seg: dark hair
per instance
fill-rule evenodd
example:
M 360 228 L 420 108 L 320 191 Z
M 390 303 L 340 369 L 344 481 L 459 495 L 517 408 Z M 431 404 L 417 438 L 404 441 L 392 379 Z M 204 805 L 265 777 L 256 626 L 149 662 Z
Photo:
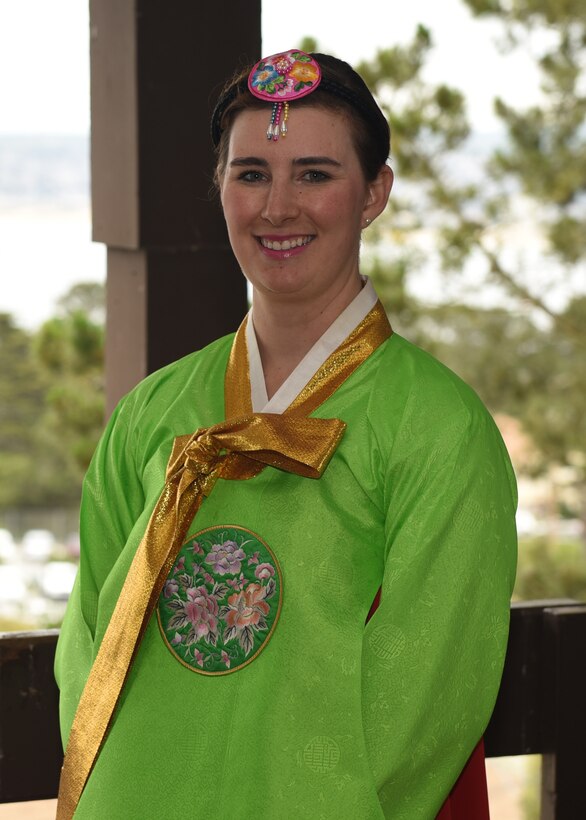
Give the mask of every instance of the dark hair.
M 311 53 L 321 68 L 322 78 L 318 88 L 310 94 L 294 102 L 293 107 L 307 106 L 320 107 L 346 114 L 352 131 L 355 148 L 366 180 L 373 181 L 388 158 L 390 150 L 390 129 L 385 117 L 364 81 L 349 64 L 333 56 L 319 53 Z M 248 109 L 264 109 L 270 104 L 253 96 L 248 89 L 247 80 L 253 66 L 249 66 L 229 81 L 221 93 L 212 116 L 211 126 L 212 140 L 217 154 L 216 185 L 224 171 L 227 158 L 229 135 L 232 122 L 240 111 Z

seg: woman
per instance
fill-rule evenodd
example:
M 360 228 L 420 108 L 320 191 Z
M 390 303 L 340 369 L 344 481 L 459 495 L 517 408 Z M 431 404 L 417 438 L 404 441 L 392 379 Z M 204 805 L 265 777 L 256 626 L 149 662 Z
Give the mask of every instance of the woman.
M 435 818 L 485 727 L 496 697 L 504 655 L 515 560 L 514 479 L 501 437 L 478 397 L 451 372 L 392 332 L 371 284 L 359 275 L 360 232 L 384 210 L 392 183 L 388 125 L 363 82 L 348 65 L 331 57 L 291 51 L 262 61 L 227 85 L 213 114 L 212 135 L 218 151 L 217 181 L 232 247 L 253 292 L 253 309 L 238 332 L 150 376 L 120 403 L 107 428 L 85 481 L 81 523 L 82 553 L 78 578 L 60 638 L 56 669 L 62 693 L 62 729 L 67 748 L 57 817 L 96 818 L 162 818 L 180 814 L 200 818 Z

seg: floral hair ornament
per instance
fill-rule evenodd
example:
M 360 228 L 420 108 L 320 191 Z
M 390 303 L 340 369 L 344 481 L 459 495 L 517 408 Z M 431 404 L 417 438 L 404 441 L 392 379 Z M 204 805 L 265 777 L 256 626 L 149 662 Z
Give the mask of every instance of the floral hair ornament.
M 285 137 L 287 133 L 287 123 L 290 102 L 302 98 L 316 89 L 321 79 L 321 69 L 313 57 L 305 52 L 297 50 L 290 50 L 260 60 L 253 68 L 248 79 L 248 87 L 253 96 L 273 103 L 271 118 L 266 134 L 267 139 L 276 141 L 280 136 Z

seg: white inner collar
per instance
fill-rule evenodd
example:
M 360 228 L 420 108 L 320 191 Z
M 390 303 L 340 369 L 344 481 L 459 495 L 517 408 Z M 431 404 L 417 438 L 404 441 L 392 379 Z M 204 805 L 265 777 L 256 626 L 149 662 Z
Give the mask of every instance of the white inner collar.
M 333 352 L 366 316 L 376 303 L 378 297 L 368 277 L 362 277 L 365 283 L 360 292 L 318 340 L 269 401 L 264 376 L 253 320 L 253 307 L 249 313 L 246 328 L 246 338 L 249 362 L 252 406 L 254 412 L 259 412 L 281 414 L 290 405 L 316 372 Z

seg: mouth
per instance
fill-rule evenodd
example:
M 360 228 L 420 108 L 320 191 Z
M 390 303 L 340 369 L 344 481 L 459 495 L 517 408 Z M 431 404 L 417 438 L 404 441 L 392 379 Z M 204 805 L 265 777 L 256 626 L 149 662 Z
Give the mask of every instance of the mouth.
M 279 240 L 261 236 L 258 240 L 263 248 L 272 251 L 289 251 L 305 247 L 315 238 L 311 235 L 303 235 L 305 236 L 290 237 Z

